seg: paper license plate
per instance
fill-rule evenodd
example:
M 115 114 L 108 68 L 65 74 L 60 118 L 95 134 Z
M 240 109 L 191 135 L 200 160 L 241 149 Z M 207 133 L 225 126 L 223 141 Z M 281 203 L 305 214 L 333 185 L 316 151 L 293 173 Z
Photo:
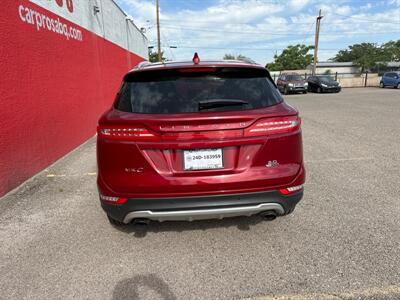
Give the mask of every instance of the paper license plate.
M 223 168 L 223 149 L 219 148 L 220 149 L 207 149 L 191 150 L 187 150 L 183 151 L 184 157 L 184 170 L 202 170 L 215 169 L 219 169 Z

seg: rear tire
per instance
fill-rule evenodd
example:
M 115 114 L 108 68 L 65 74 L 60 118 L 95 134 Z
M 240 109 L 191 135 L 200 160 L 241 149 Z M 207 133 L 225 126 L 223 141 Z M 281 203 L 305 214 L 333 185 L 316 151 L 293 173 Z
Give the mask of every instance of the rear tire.
M 303 94 L 307 94 L 307 93 L 306 89 L 304 92 L 303 90 Z
M 384 88 L 385 86 L 383 82 L 380 82 L 380 86 L 379 84 L 380 88 Z
M 126 225 L 126 224 L 120 221 L 114 219 L 108 215 L 107 216 L 109 221 L 111 225 L 118 227 L 122 227 Z

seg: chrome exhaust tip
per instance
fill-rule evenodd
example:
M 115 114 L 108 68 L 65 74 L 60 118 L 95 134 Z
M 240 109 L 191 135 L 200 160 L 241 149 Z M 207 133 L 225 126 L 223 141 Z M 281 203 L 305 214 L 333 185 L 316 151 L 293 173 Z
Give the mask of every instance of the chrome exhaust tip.
M 143 218 L 137 218 L 133 219 L 132 223 L 135 225 L 140 225 L 145 226 L 149 225 L 150 221 L 149 219 Z

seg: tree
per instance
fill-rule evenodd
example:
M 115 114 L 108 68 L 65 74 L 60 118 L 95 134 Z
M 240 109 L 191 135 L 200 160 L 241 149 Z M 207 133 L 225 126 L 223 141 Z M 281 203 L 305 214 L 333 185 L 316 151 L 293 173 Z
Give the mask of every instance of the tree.
M 396 40 L 398 41 L 390 41 L 382 45 L 383 50 L 386 61 L 395 61 L 399 62 L 400 60 L 400 40 Z
M 149 61 L 152 62 L 157 62 L 159 61 L 158 56 L 158 52 L 153 52 L 152 49 L 149 49 Z M 167 60 L 166 59 L 164 56 L 164 51 L 161 51 L 161 57 L 163 62 Z
M 313 55 L 307 53 L 315 47 L 311 46 L 308 46 L 301 44 L 295 45 L 290 45 L 285 49 L 284 49 L 280 55 L 274 54 L 274 62 L 267 64 L 266 67 L 271 71 L 291 70 L 304 69 L 313 61 Z
M 362 43 L 360 44 L 355 44 L 348 47 L 348 49 L 340 50 L 333 59 L 334 61 L 339 62 L 352 62 L 356 64 L 356 65 L 360 67 L 362 72 L 373 67 L 377 65 L 378 62 L 385 62 L 385 56 L 382 47 L 380 47 L 374 43 Z
M 223 60 L 235 60 L 235 58 L 236 60 L 235 55 L 229 54 L 225 54 L 223 58 Z
M 340 50 L 333 59 L 334 61 L 341 62 L 353 62 L 360 67 L 364 71 L 391 61 L 400 61 L 400 40 L 395 41 L 390 41 L 381 45 L 374 43 L 367 43 L 355 44 L 348 47 L 348 49 Z

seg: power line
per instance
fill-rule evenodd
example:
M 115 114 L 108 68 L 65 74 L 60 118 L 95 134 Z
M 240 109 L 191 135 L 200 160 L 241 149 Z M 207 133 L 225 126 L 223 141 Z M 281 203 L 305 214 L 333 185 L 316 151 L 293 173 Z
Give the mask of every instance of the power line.
M 280 36 L 284 35 L 293 36 L 304 35 L 307 33 L 301 34 L 281 33 L 272 32 L 260 31 L 242 31 L 218 30 L 205 28 L 191 27 L 183 26 L 163 25 L 163 27 L 168 28 L 175 29 L 179 29 L 191 31 L 208 32 L 213 32 L 230 33 L 241 34 L 239 33 L 246 34 L 267 34 Z
M 193 3 L 202 3 L 205 1 L 203 0 L 164 0 L 164 2 L 168 2 L 170 3 L 172 2 L 177 3 L 175 2 L 182 3 L 186 3 L 184 4 Z M 254 2 L 264 3 L 265 4 L 269 4 L 282 5 L 282 0 L 254 0 Z M 359 3 L 366 4 L 371 3 L 371 4 L 375 3 L 373 1 L 359 0 L 342 0 L 341 3 L 341 4 L 350 3 Z M 322 3 L 325 1 L 320 1 L 318 2 Z M 228 4 L 229 4 L 229 2 L 225 2 Z M 233 0 L 232 3 L 235 3 Z
M 163 33 L 162 32 L 162 36 L 165 41 L 166 41 L 166 45 L 167 45 L 171 55 L 171 57 L 174 61 L 176 59 L 174 54 L 172 50 L 171 43 L 170 45 L 169 41 Z
M 329 12 L 329 14 L 331 14 L 339 16 L 343 18 L 356 20 L 357 21 L 367 22 L 376 23 L 394 24 L 400 24 L 400 14 L 399 17 L 399 22 L 392 22 L 377 20 L 376 21 L 374 20 L 361 18 L 357 16 L 349 16 L 336 13 L 332 12 Z
M 254 21 L 248 22 L 233 22 L 217 21 L 213 20 L 205 21 L 200 21 L 190 20 L 190 23 L 209 24 L 215 24 L 234 25 L 254 25 Z M 180 23 L 187 24 L 187 21 L 175 20 L 167 19 L 169 20 L 162 20 L 163 23 L 167 23 L 172 24 Z M 292 22 L 285 25 L 296 24 L 309 24 L 309 22 Z
M 198 46 L 182 46 L 178 45 L 177 48 L 180 49 L 201 49 L 220 50 L 226 50 L 230 49 L 235 50 L 245 50 L 264 51 L 282 51 L 286 49 L 287 48 L 262 48 L 242 47 L 236 47 L 230 46 L 222 47 L 218 47 Z M 333 49 L 319 49 L 319 51 L 337 51 L 342 49 L 336 49 L 331 48 Z
M 249 22 L 231 22 L 208 20 L 210 21 L 200 21 L 190 20 L 190 23 L 209 24 L 213 24 L 236 25 L 251 25 L 258 24 L 253 21 Z M 364 23 L 383 24 L 399 24 L 400 22 L 389 21 L 379 20 L 364 19 L 360 19 L 356 21 L 360 21 Z M 162 20 L 162 23 L 177 24 L 181 23 L 183 24 L 187 24 L 187 21 L 175 20 L 169 19 L 167 20 Z M 323 22 L 326 24 L 335 24 L 348 22 L 349 21 L 343 19 L 339 19 L 334 21 L 329 21 Z M 308 22 L 302 22 L 292 21 L 284 24 L 285 25 L 307 25 L 310 23 Z M 329 14 L 334 14 L 340 16 L 344 18 L 350 18 L 347 16 L 338 14 L 330 12 Z
M 308 36 L 309 34 L 311 37 L 312 28 L 315 23 L 315 22 L 314 20 L 311 24 L 310 28 L 308 32 Z M 302 42 L 302 44 L 305 44 L 307 39 L 307 35 Z
M 180 29 L 185 31 L 202 32 L 224 33 L 224 34 L 228 33 L 237 34 L 258 34 L 256 35 L 263 34 L 277 36 L 302 36 L 309 35 L 309 33 L 282 33 L 262 31 L 238 31 L 222 30 L 218 30 L 212 29 L 191 27 L 183 26 L 163 25 L 164 28 L 176 29 Z M 356 35 L 373 35 L 371 34 L 379 35 L 395 34 L 400 33 L 400 29 L 399 31 L 387 32 L 358 32 L 338 31 L 328 32 L 324 32 L 324 34 L 335 35 L 342 36 L 343 34 Z

